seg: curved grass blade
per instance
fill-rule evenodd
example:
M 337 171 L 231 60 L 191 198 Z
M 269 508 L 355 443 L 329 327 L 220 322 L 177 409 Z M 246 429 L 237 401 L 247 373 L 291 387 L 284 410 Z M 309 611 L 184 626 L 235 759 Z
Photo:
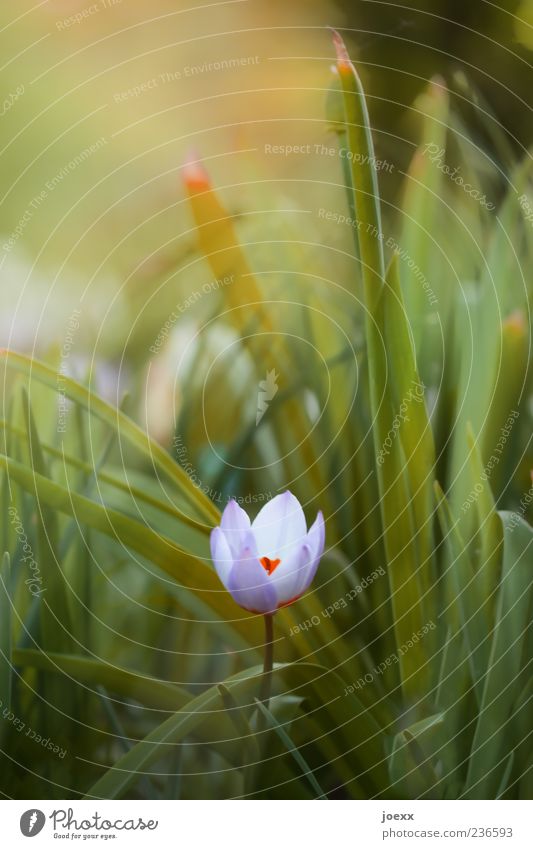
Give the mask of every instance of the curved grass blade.
M 62 375 L 62 392 L 71 400 L 78 404 L 115 430 L 119 431 L 120 438 L 125 439 L 133 446 L 168 480 L 175 484 L 181 493 L 202 518 L 212 526 L 219 521 L 219 514 L 217 509 L 203 493 L 192 485 L 190 479 L 185 472 L 157 442 L 149 437 L 136 423 L 122 412 L 108 403 L 74 380 Z M 57 374 L 53 369 L 38 361 L 17 353 L 3 349 L 0 353 L 0 358 L 4 361 L 5 367 L 13 369 L 44 384 L 56 392 L 57 388 Z
M 508 788 L 509 783 L 513 768 L 514 764 L 514 751 L 511 751 L 509 755 L 506 760 L 505 765 L 499 787 L 495 798 L 498 800 L 503 797 Z
M 216 573 L 201 559 L 187 552 L 173 541 L 139 522 L 76 493 L 32 471 L 20 463 L 0 454 L 0 464 L 18 484 L 31 493 L 41 502 L 54 509 L 76 518 L 81 523 L 97 530 L 122 544 L 125 548 L 134 550 L 172 577 L 178 584 L 196 594 L 216 613 L 228 627 L 244 631 L 249 637 L 254 633 L 250 618 L 231 599 L 228 593 L 222 590 Z
M 391 260 L 383 293 L 384 305 L 384 336 L 388 360 L 388 370 L 395 410 L 400 410 L 404 403 L 408 408 L 408 414 L 398 430 L 403 446 L 419 555 L 418 561 L 424 598 L 422 602 L 428 616 L 435 616 L 437 609 L 435 594 L 435 578 L 433 520 L 434 515 L 432 482 L 434 476 L 435 454 L 432 430 L 425 404 L 424 391 L 419 375 L 401 290 L 398 265 L 398 256 L 396 253 Z
M 489 474 L 484 468 L 479 446 L 469 422 L 467 429 L 472 485 L 472 491 L 475 495 L 475 502 L 476 528 L 472 541 L 472 548 L 478 551 L 476 562 L 479 586 L 479 593 L 480 599 L 484 599 L 491 614 L 491 621 L 494 614 L 495 602 L 494 591 L 500 580 L 501 570 L 503 535 L 502 524 L 497 512 L 490 485 L 487 479 Z M 482 487 L 480 492 L 478 488 L 479 483 Z
M 90 659 L 84 656 L 68 655 L 56 653 L 45 653 L 32 649 L 22 649 L 14 648 L 13 653 L 13 664 L 18 667 L 30 667 L 50 673 L 61 674 L 75 681 L 93 685 L 100 685 L 121 696 L 138 701 L 147 707 L 156 711 L 173 711 L 190 701 L 190 693 L 179 686 L 117 666 Z
M 134 744 L 128 736 L 109 696 L 105 688 L 98 684 L 96 688 L 104 713 L 107 718 L 115 739 L 124 752 L 129 751 Z M 152 799 L 160 799 L 161 796 L 156 786 L 147 779 L 142 779 L 139 784 L 139 788 L 143 798 Z
M 223 293 L 229 309 L 235 312 L 233 318 L 241 330 L 247 313 L 242 313 L 243 306 L 248 313 L 252 306 L 260 318 L 263 329 L 269 329 L 270 323 L 264 308 L 262 292 L 251 270 L 246 257 L 238 241 L 233 222 L 233 217 L 223 206 L 213 188 L 209 175 L 202 162 L 190 158 L 185 164 L 183 170 L 183 177 L 195 222 L 200 249 L 208 261 L 216 279 L 230 279 L 231 282 L 223 287 Z
M 445 149 L 448 124 L 449 97 L 442 80 L 433 78 L 417 100 L 413 109 L 423 117 L 422 138 L 409 166 L 402 205 L 402 218 L 401 247 L 409 261 L 402 263 L 401 272 L 407 310 L 412 327 L 415 347 L 421 364 L 441 362 L 440 338 L 436 332 L 438 326 L 427 323 L 438 293 L 439 313 L 446 319 L 454 292 L 447 278 L 445 287 L 441 282 L 444 266 L 442 249 L 434 234 L 439 232 L 442 221 L 442 172 L 434 163 L 431 158 L 435 153 Z
M 438 513 L 445 545 L 449 558 L 448 572 L 450 573 L 451 600 L 448 604 L 449 617 L 462 632 L 467 647 L 472 680 L 474 684 L 478 703 L 480 702 L 483 678 L 485 672 L 489 643 L 487 615 L 476 592 L 476 576 L 466 547 L 443 492 L 438 483 L 434 483 L 438 504 Z
M 218 686 L 214 686 L 199 696 L 191 700 L 179 711 L 156 728 L 126 754 L 92 786 L 87 794 L 87 798 L 118 799 L 165 753 L 204 722 L 208 716 L 225 710 L 221 698 Z M 242 685 L 237 688 L 240 695 L 250 694 L 257 685 L 258 677 L 262 667 L 255 667 L 247 672 L 232 677 L 226 684 L 233 682 Z
M 388 382 L 386 354 L 384 347 L 385 330 L 384 285 L 385 271 L 379 194 L 376 170 L 372 165 L 375 160 L 370 124 L 363 87 L 340 36 L 334 32 L 334 41 L 337 53 L 337 69 L 343 89 L 346 132 L 351 157 L 355 207 L 357 213 L 361 271 L 364 285 L 366 311 L 365 315 L 368 359 L 369 392 L 375 452 L 378 457 L 387 439 L 396 414 L 390 386 Z M 377 463 L 381 513 L 394 619 L 394 629 L 398 649 L 417 632 L 421 631 L 428 622 L 422 604 L 423 592 L 415 541 L 414 523 L 404 457 L 400 439 L 393 439 L 390 454 L 383 464 Z M 399 666 L 403 691 L 410 700 L 418 701 L 430 690 L 431 670 L 426 657 L 431 656 L 418 639 L 413 649 L 401 654 Z
M 344 698 L 338 693 L 343 681 L 322 667 L 311 664 L 299 663 L 284 667 L 275 667 L 274 672 L 276 678 L 279 674 L 291 688 L 291 692 L 314 693 L 316 703 L 326 710 L 334 732 L 344 734 L 347 727 L 352 725 L 352 734 L 343 738 L 343 758 L 348 756 L 346 746 L 353 752 L 358 749 L 356 761 L 362 775 L 380 777 L 386 783 L 388 779 L 382 743 L 383 736 L 380 728 L 355 697 Z M 169 718 L 126 754 L 91 787 L 86 797 L 108 799 L 119 798 L 155 763 L 173 746 L 179 743 L 189 734 L 194 731 L 210 716 L 215 718 L 225 711 L 217 684 L 192 700 L 181 710 Z M 257 666 L 244 672 L 238 673 L 225 681 L 224 685 L 237 701 L 247 698 L 251 700 L 257 691 L 263 666 Z M 314 742 L 318 745 L 328 744 L 328 735 L 324 732 L 323 739 Z M 359 776 L 354 769 L 354 780 Z
M 371 166 L 375 159 L 369 118 L 363 86 L 354 66 L 351 62 L 342 39 L 338 33 L 333 30 L 333 39 L 337 54 L 337 70 L 343 91 L 345 124 L 349 149 L 354 155 L 350 158 L 354 196 L 354 205 L 359 225 L 358 230 L 360 253 L 367 308 L 372 314 L 377 303 L 381 290 L 385 273 L 379 193 L 376 169 Z
M 133 670 L 78 655 L 66 655 L 54 653 L 44 653 L 38 650 L 14 648 L 12 658 L 14 667 L 31 668 L 47 673 L 64 677 L 69 686 L 84 685 L 97 692 L 99 687 L 105 688 L 108 701 L 112 700 L 109 692 L 115 695 L 114 701 L 120 706 L 123 700 L 132 700 L 139 703 L 152 712 L 164 714 L 171 714 L 187 705 L 191 698 L 191 693 L 179 685 L 149 676 Z M 202 740 L 205 745 L 212 747 L 224 736 L 228 743 L 224 750 L 224 757 L 232 763 L 238 764 L 237 752 L 231 737 L 233 726 L 225 716 L 214 715 L 207 718 L 202 728 L 203 732 Z
M 485 675 L 482 700 L 473 742 L 465 788 L 462 798 L 473 799 L 495 798 L 501 779 L 501 762 L 509 756 L 513 746 L 513 736 L 511 732 L 513 717 L 512 709 L 519 694 L 522 666 L 526 661 L 527 632 L 529 624 L 533 590 L 533 573 L 531 569 L 531 560 L 533 549 L 533 529 L 517 514 L 505 512 L 499 514 L 504 528 L 503 568 L 499 591 L 497 619 L 493 635 L 489 664 Z
M 396 790 L 402 798 L 438 798 L 440 794 L 437 788 L 439 782 L 433 764 L 438 756 L 432 754 L 439 749 L 443 719 L 443 714 L 436 714 L 414 724 L 398 733 L 394 738 L 390 760 L 390 774 Z
M 268 708 L 259 699 L 255 698 L 254 700 L 258 709 L 262 713 L 268 724 L 276 733 L 301 770 L 304 776 L 309 782 L 311 786 L 319 798 L 327 798 L 327 795 L 318 782 L 313 772 L 287 733 Z
M 12 638 L 11 634 L 12 620 L 12 605 L 10 587 L 10 560 L 9 553 L 5 552 L 3 556 L 0 568 L 0 704 L 9 710 L 11 705 L 12 681 Z
M 53 651 L 68 652 L 73 650 L 72 626 L 66 582 L 58 555 L 59 541 L 58 517 L 45 501 L 37 500 L 37 524 L 38 556 L 45 584 L 42 590 L 44 594 L 40 608 L 42 635 L 45 649 Z M 22 407 L 27 431 L 29 459 L 34 476 L 49 477 L 49 471 L 44 455 L 27 392 L 23 386 L 22 393 Z M 58 621 L 57 611 L 61 611 L 61 621 Z
M 61 450 L 41 441 L 41 447 L 44 453 L 57 460 L 61 460 L 65 464 L 79 470 L 89 477 L 94 479 L 97 483 L 103 483 L 132 496 L 133 500 L 144 503 L 172 517 L 178 522 L 185 524 L 206 535 L 210 532 L 210 527 L 204 522 L 184 514 L 174 505 L 149 494 L 147 490 L 123 480 L 101 468 L 102 463 L 100 460 L 95 466 L 67 452 L 63 449 Z M 14 435 L 20 437 L 24 436 L 23 430 L 11 425 L 5 420 L 0 420 L 0 428 L 5 427 Z

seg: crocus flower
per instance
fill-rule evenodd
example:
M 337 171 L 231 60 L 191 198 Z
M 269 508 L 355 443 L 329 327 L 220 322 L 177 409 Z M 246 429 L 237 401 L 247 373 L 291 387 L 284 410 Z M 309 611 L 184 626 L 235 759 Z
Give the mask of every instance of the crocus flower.
M 220 526 L 211 532 L 211 548 L 212 558 L 219 578 L 237 603 L 250 612 L 261 614 L 272 614 L 278 609 L 295 601 L 307 590 L 314 577 L 324 549 L 325 531 L 323 515 L 320 511 L 308 532 L 304 514 L 298 499 L 288 491 L 274 498 L 265 505 L 251 524 L 247 514 L 234 500 L 230 501 L 223 512 Z

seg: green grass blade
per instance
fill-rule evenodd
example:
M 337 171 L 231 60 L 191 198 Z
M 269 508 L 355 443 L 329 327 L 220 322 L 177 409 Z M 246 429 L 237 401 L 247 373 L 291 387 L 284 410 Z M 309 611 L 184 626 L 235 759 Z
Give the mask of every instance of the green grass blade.
M 488 599 L 498 584 L 501 572 L 503 533 L 502 524 L 496 510 L 496 506 L 489 482 L 490 474 L 490 469 L 485 469 L 477 440 L 469 423 L 467 429 L 473 498 L 475 502 L 476 528 L 472 542 L 472 548 L 477 549 L 476 564 L 479 572 L 480 592 L 481 596 Z M 463 505 L 467 512 L 470 508 L 470 503 Z M 495 600 L 491 600 L 490 605 L 492 611 L 494 607 Z
M 77 382 L 62 375 L 62 390 L 66 397 L 78 404 L 115 430 L 119 431 L 120 438 L 129 442 L 168 480 L 175 484 L 180 492 L 203 519 L 212 526 L 219 521 L 219 514 L 216 508 L 202 492 L 194 487 L 186 473 L 155 440 L 151 439 L 133 420 Z M 41 362 L 11 351 L 1 350 L 0 355 L 6 367 L 12 368 L 31 379 L 37 380 L 57 392 L 58 384 L 58 377 L 55 371 Z
M 507 790 L 514 765 L 514 751 L 511 751 L 506 760 L 501 780 L 495 798 L 498 799 L 502 798 Z
M 461 630 L 454 631 L 450 628 L 442 650 L 438 685 L 435 695 L 435 707 L 444 715 L 444 741 L 438 755 L 442 763 L 442 772 L 448 787 L 456 787 L 458 792 L 464 780 L 464 752 L 471 744 L 472 733 L 467 721 L 475 710 L 475 700 L 472 696 L 472 686 L 468 654 Z
M 379 727 L 354 697 L 342 698 L 342 682 L 327 670 L 313 664 L 300 663 L 289 666 L 275 668 L 274 674 L 290 685 L 291 691 L 300 695 L 309 694 L 314 696 L 314 703 L 327 712 L 333 734 L 344 734 L 348 724 L 358 733 L 350 737 L 352 744 L 358 740 L 353 750 L 358 748 L 354 778 L 358 769 L 369 775 L 382 775 L 382 780 L 387 781 L 387 772 Z M 159 726 L 125 755 L 92 786 L 87 796 L 106 799 L 119 798 L 155 763 L 174 746 L 199 727 L 209 717 L 215 718 L 225 711 L 218 686 L 215 685 L 189 703 Z M 263 666 L 258 666 L 232 676 L 223 683 L 238 703 L 249 698 L 251 705 L 258 688 Z M 343 746 L 346 758 L 346 737 Z
M 433 483 L 435 459 L 433 435 L 426 407 L 424 388 L 421 384 L 402 295 L 399 276 L 398 256 L 394 255 L 389 266 L 386 283 L 383 291 L 384 327 L 384 338 L 387 351 L 388 365 L 394 407 L 396 411 L 402 410 L 402 405 L 407 406 L 407 414 L 399 429 L 399 436 L 403 446 L 419 555 L 418 562 L 424 599 L 422 603 L 428 615 L 432 617 L 436 616 L 435 579 L 433 522 L 434 518 Z
M 436 482 L 435 489 L 437 498 L 438 512 L 445 547 L 448 553 L 448 561 L 447 570 L 450 574 L 451 598 L 445 611 L 455 626 L 460 628 L 467 646 L 472 679 L 478 700 L 480 702 L 487 657 L 489 641 L 486 612 L 480 605 L 476 592 L 476 576 L 465 544 L 440 486 Z
M 110 472 L 102 468 L 103 460 L 93 465 L 62 449 L 58 449 L 41 440 L 41 447 L 45 455 L 71 467 L 77 469 L 97 484 L 106 484 L 126 494 L 131 495 L 133 500 L 146 504 L 173 518 L 178 523 L 182 523 L 207 536 L 211 528 L 204 522 L 184 514 L 173 504 L 151 495 L 146 489 L 135 485 L 129 479 L 127 483 Z M 10 425 L 4 420 L 0 420 L 0 426 L 8 429 L 10 433 L 19 438 L 24 436 L 24 430 Z M 113 433 L 112 438 L 117 438 Z
M 342 86 L 344 105 L 344 114 L 348 146 L 352 154 L 351 160 L 352 182 L 354 194 L 354 206 L 359 224 L 358 235 L 367 309 L 372 313 L 379 297 L 385 273 L 379 193 L 376 168 L 372 164 L 375 160 L 373 143 L 367 106 L 363 87 L 359 76 L 350 60 L 344 44 L 339 34 L 333 31 L 333 39 L 337 54 L 337 70 Z
M 318 798 L 327 798 L 327 795 L 318 782 L 313 772 L 285 730 L 276 719 L 271 712 L 259 699 L 255 698 L 255 702 L 259 711 L 263 714 L 268 724 L 276 733 L 287 750 L 291 755 L 317 795 Z
M 355 208 L 357 213 L 360 262 L 365 294 L 365 314 L 370 403 L 375 451 L 378 457 L 388 437 L 396 414 L 388 377 L 384 340 L 385 336 L 384 281 L 385 274 L 380 206 L 374 152 L 368 113 L 362 84 L 339 35 L 334 32 L 334 40 L 337 52 L 337 69 L 343 90 L 346 132 L 351 158 Z M 393 439 L 390 454 L 383 464 L 377 464 L 383 530 L 393 611 L 395 636 L 398 650 L 429 623 L 424 611 L 422 582 L 415 539 L 415 527 L 407 476 L 405 470 L 405 459 L 399 439 Z M 413 648 L 401 653 L 399 666 L 403 691 L 411 701 L 422 700 L 430 687 L 431 671 L 428 659 L 432 654 L 419 638 Z
M 42 503 L 37 497 L 36 504 L 38 532 L 38 558 L 44 581 L 42 602 L 40 606 L 42 634 L 45 649 L 53 651 L 68 652 L 73 649 L 72 632 L 72 623 L 67 586 L 58 555 L 59 543 L 58 517 L 54 510 L 49 508 L 45 499 Z M 49 472 L 35 422 L 28 395 L 23 387 L 22 394 L 22 407 L 27 431 L 30 465 L 34 474 L 45 478 L 49 477 Z
M 436 152 L 445 148 L 448 123 L 449 97 L 441 80 L 433 78 L 414 104 L 414 111 L 421 115 L 423 123 L 421 141 L 412 159 L 406 176 L 404 196 L 402 204 L 402 232 L 399 242 L 406 258 L 401 267 L 402 284 L 416 349 L 422 364 L 441 360 L 439 327 L 428 323 L 429 314 L 434 311 L 438 295 L 438 311 L 445 321 L 454 289 L 450 284 L 445 252 L 435 234 L 439 233 L 445 208 L 443 197 L 443 173 L 430 158 Z M 441 277 L 447 272 L 446 287 L 441 284 Z
M 439 782 L 434 766 L 439 754 L 433 755 L 438 750 L 442 736 L 443 714 L 435 714 L 410 726 L 397 734 L 394 739 L 389 764 L 391 779 L 397 792 L 404 798 L 438 798 L 440 794 L 438 787 Z
M 145 739 L 136 745 L 126 754 L 90 788 L 87 798 L 120 799 L 134 783 L 145 774 L 150 767 L 174 746 L 180 743 L 184 737 L 197 729 L 210 715 L 214 716 L 221 711 L 225 713 L 218 686 L 213 686 L 204 693 L 191 700 L 179 711 L 149 733 Z M 245 673 L 240 673 L 224 682 L 231 691 L 235 690 L 241 696 L 252 693 L 258 684 L 258 676 L 261 672 L 261 667 L 255 667 Z
M 527 643 L 526 639 L 532 602 L 533 576 L 531 561 L 533 549 L 533 530 L 518 514 L 500 513 L 504 531 L 503 568 L 499 591 L 497 620 L 493 635 L 490 658 L 484 681 L 482 702 L 473 742 L 464 794 L 464 798 L 477 799 L 494 798 L 497 793 L 501 779 L 501 760 L 509 756 L 513 738 L 511 731 L 513 719 L 512 709 L 517 699 L 522 665 L 525 661 L 523 648 Z
M 228 593 L 224 591 L 214 570 L 201 559 L 190 554 L 173 541 L 139 522 L 67 489 L 30 470 L 22 464 L 0 455 L 0 467 L 7 469 L 12 479 L 43 503 L 54 509 L 75 517 L 81 523 L 97 530 L 146 558 L 174 579 L 179 585 L 197 594 L 223 621 L 230 620 L 230 627 L 244 630 L 251 636 L 254 627 L 250 619 L 231 599 Z
M 0 702 L 3 708 L 11 709 L 12 680 L 12 605 L 10 587 L 10 557 L 6 551 L 3 556 L 0 568 Z
M 90 659 L 84 656 L 70 655 L 54 653 L 44 653 L 37 650 L 16 648 L 13 652 L 13 662 L 17 667 L 38 669 L 48 673 L 58 673 L 69 679 L 89 685 L 100 685 L 120 696 L 133 699 L 154 710 L 165 711 L 173 711 L 190 701 L 190 694 L 185 689 L 173 684 L 114 665 Z

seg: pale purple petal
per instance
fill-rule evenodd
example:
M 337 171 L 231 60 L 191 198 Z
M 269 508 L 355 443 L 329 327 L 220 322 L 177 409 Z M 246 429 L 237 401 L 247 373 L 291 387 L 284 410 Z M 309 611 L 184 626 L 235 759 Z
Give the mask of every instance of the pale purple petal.
M 245 544 L 245 538 L 250 529 L 250 520 L 247 513 L 239 506 L 235 500 L 231 500 L 227 505 L 223 512 L 220 526 L 225 536 L 233 556 L 239 557 Z
M 325 525 L 322 511 L 319 511 L 316 519 L 309 531 L 307 539 L 308 544 L 314 557 L 320 558 L 323 554 L 325 543 Z
M 306 567 L 302 576 L 302 580 L 303 584 L 300 590 L 300 595 L 306 592 L 313 580 L 315 576 L 318 566 L 320 562 L 320 555 L 312 559 L 312 555 L 310 560 Z
M 313 554 L 308 545 L 305 544 L 296 549 L 276 567 L 270 576 L 270 581 L 274 584 L 279 604 L 285 604 L 298 598 L 305 590 L 309 584 L 307 580 L 307 575 L 314 561 Z
M 266 571 L 256 557 L 252 556 L 249 549 L 244 549 L 243 558 L 235 562 L 230 573 L 227 588 L 234 599 L 240 606 L 251 612 L 264 614 L 274 612 L 277 608 L 277 595 L 273 584 Z
M 298 499 L 287 491 L 268 502 L 260 511 L 252 525 L 252 529 L 257 542 L 257 546 L 260 556 L 267 556 L 272 559 L 288 557 L 294 548 L 301 546 L 306 542 L 307 528 L 304 514 Z
M 319 511 L 317 518 L 311 527 L 308 534 L 307 542 L 311 555 L 310 559 L 302 574 L 303 584 L 300 594 L 305 592 L 313 580 L 323 553 L 325 544 L 325 525 L 322 512 Z
M 226 588 L 230 572 L 234 562 L 226 537 L 220 527 L 217 527 L 212 530 L 210 537 L 211 556 L 219 578 Z

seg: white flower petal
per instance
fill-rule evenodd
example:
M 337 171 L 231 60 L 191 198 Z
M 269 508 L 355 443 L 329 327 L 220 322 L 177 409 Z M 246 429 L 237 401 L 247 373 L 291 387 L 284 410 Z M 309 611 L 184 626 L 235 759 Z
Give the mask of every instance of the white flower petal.
M 250 520 L 247 513 L 239 506 L 235 500 L 231 500 L 227 505 L 223 512 L 220 526 L 225 535 L 227 542 L 234 557 L 239 557 L 245 544 L 245 538 L 250 529 Z
M 293 548 L 300 546 L 306 541 L 307 529 L 304 513 L 298 499 L 287 491 L 270 501 L 261 509 L 253 523 L 252 528 L 257 544 L 257 548 L 260 556 L 267 556 L 273 559 L 280 558 L 282 561 L 290 555 Z
M 293 551 L 289 557 L 282 561 L 274 571 L 271 576 L 275 584 L 279 602 L 284 604 L 301 596 L 308 588 L 314 577 L 324 549 L 325 541 L 325 526 L 322 512 L 319 512 L 316 519 L 307 536 L 306 543 L 300 548 Z

